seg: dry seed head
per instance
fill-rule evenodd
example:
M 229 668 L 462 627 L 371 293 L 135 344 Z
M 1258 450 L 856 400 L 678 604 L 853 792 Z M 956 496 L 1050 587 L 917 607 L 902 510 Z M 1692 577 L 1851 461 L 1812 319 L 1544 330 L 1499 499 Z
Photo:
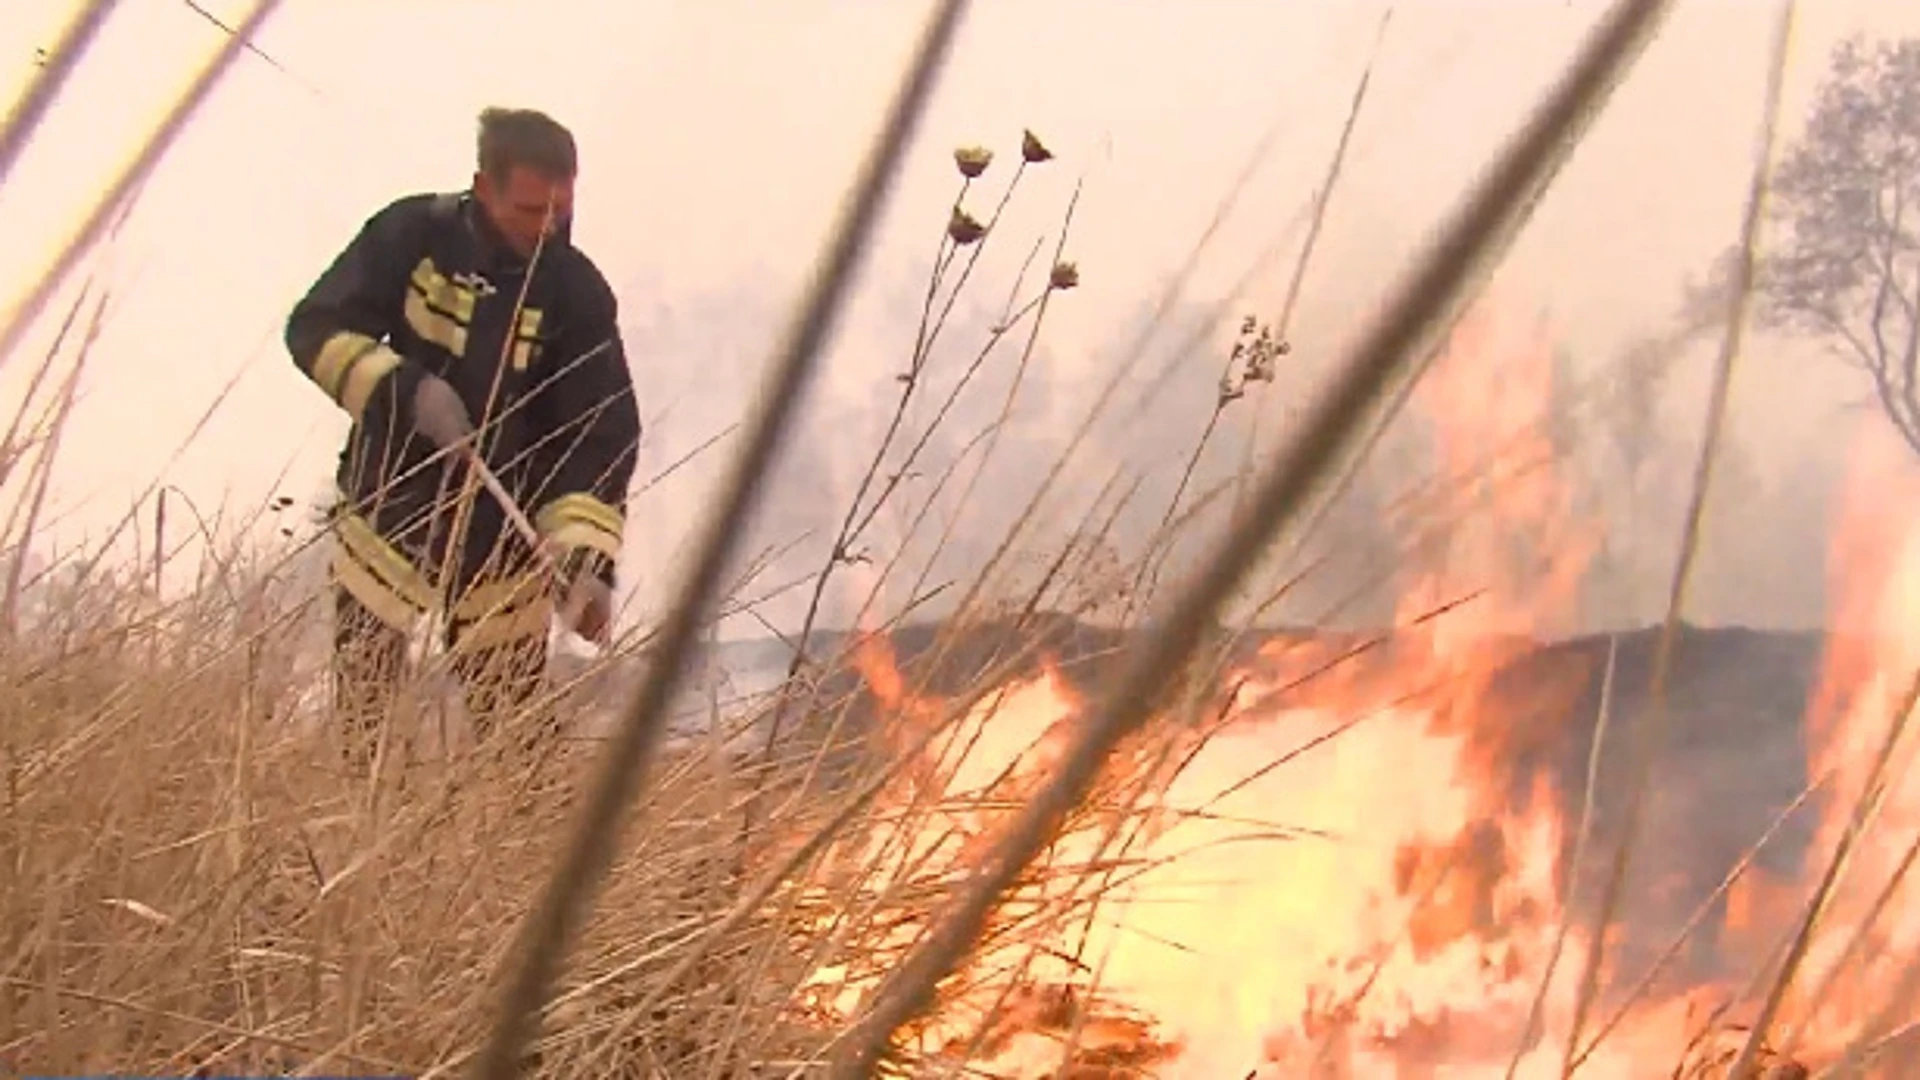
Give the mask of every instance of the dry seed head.
M 1222 408 L 1227 404 L 1245 395 L 1244 386 L 1236 384 L 1232 377 L 1232 372 L 1222 374 L 1217 387 L 1217 407 Z
M 992 150 L 978 146 L 969 146 L 955 149 L 953 156 L 957 168 L 963 177 L 970 179 L 978 178 L 985 172 L 991 163 L 993 156 Z
M 1272 327 L 1260 323 L 1253 315 L 1244 318 L 1240 326 L 1238 338 L 1231 350 L 1229 364 L 1242 366 L 1241 384 L 1275 381 L 1278 360 L 1290 354 L 1291 344 L 1273 334 Z
M 1054 155 L 1030 129 L 1023 131 L 1022 145 L 1021 149 L 1023 160 L 1028 163 L 1041 163 L 1052 159 Z
M 985 234 L 986 228 L 962 208 L 957 206 L 953 209 L 947 228 L 948 237 L 958 246 L 968 246 L 980 240 Z
M 1069 261 L 1059 261 L 1053 267 L 1049 276 L 1049 287 L 1054 290 L 1064 291 L 1076 287 L 1080 281 L 1080 275 L 1076 263 Z

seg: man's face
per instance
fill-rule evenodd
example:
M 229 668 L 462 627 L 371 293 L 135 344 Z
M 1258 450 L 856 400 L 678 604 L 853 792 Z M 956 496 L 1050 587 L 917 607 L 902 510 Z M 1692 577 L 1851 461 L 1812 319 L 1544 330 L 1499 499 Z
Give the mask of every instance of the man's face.
M 475 175 L 474 184 L 476 198 L 498 230 L 517 253 L 524 257 L 531 255 L 544 232 L 550 233 L 565 224 L 572 215 L 573 183 L 572 178 L 555 178 L 524 166 L 513 166 L 502 180 L 497 181 L 483 172 Z

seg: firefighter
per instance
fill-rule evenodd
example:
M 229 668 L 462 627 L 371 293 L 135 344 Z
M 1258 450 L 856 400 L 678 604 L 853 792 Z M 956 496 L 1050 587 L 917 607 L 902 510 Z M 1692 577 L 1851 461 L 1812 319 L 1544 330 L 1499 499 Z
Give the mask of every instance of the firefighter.
M 467 191 L 405 195 L 372 215 L 292 310 L 283 335 L 294 364 L 353 421 L 336 473 L 341 495 L 332 520 L 334 633 L 333 694 L 351 766 L 363 772 L 406 667 L 410 632 L 417 620 L 443 612 L 443 638 L 479 742 L 510 718 L 536 743 L 556 733 L 551 709 L 521 717 L 546 688 L 548 631 L 556 609 L 582 637 L 604 643 L 610 634 L 612 584 L 641 427 L 609 285 L 594 263 L 569 241 L 577 147 L 568 129 L 538 110 L 489 108 L 479 116 L 476 170 Z M 476 452 L 535 523 L 543 552 L 521 536 L 503 507 L 462 464 Z

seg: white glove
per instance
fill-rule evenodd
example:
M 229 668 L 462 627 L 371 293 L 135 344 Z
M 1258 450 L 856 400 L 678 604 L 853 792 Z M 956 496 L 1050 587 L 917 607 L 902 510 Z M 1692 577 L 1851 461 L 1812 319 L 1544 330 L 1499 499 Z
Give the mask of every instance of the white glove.
M 427 374 L 418 383 L 412 402 L 416 429 L 441 449 L 446 449 L 473 435 L 473 423 L 463 401 L 451 385 L 439 377 Z
M 611 641 L 612 591 L 609 585 L 598 576 L 588 573 L 582 573 L 577 575 L 568 588 L 560 609 L 562 625 L 590 642 L 604 647 Z

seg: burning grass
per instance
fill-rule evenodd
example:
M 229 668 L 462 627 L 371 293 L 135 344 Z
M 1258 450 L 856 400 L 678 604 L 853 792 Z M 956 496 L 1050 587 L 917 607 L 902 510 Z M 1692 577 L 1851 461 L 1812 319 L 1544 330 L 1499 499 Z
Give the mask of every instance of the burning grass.
M 1870 984 L 1877 1002 L 1901 1001 L 1910 950 L 1825 979 L 1766 957 L 1814 889 L 1859 797 L 1829 797 L 1812 864 L 1801 875 L 1736 877 L 1739 887 L 1788 898 L 1763 920 L 1746 914 L 1721 929 L 1730 978 L 1671 977 L 1671 947 L 1652 972 L 1622 965 L 1615 950 L 1597 942 L 1599 998 L 1591 998 L 1584 958 L 1595 935 L 1632 932 L 1575 910 L 1568 879 L 1576 864 L 1602 865 L 1589 814 L 1569 814 L 1548 751 L 1576 726 L 1572 707 L 1599 672 L 1536 664 L 1526 679 L 1503 678 L 1549 639 L 1573 596 L 1593 537 L 1571 512 L 1548 446 L 1506 445 L 1511 473 L 1489 483 L 1475 461 L 1491 413 L 1498 429 L 1537 430 L 1540 343 L 1481 318 L 1465 325 L 1419 400 L 1433 411 L 1442 476 L 1472 528 L 1451 533 L 1438 569 L 1409 583 L 1390 648 L 1340 642 L 1335 656 L 1282 637 L 1119 746 L 1092 790 L 993 912 L 985 936 L 899 1050 L 931 1075 L 933 1061 L 985 1063 L 999 1075 L 1327 1076 L 1555 1075 L 1576 1059 L 1582 1075 L 1643 1077 L 1653 1061 L 1681 1076 L 1722 1077 L 1740 1057 L 1779 1076 L 1845 1059 L 1905 1021 L 1838 1013 L 1827 990 L 1788 994 L 1800 1007 L 1763 1006 L 1771 986 Z M 919 898 L 973 873 L 1006 823 L 1047 781 L 1085 711 L 1077 691 L 1053 669 L 1002 688 L 966 711 L 962 725 L 926 742 L 899 742 L 951 710 L 914 694 L 881 644 L 868 642 L 859 662 L 896 728 L 889 754 L 906 762 L 892 804 L 926 808 L 906 837 L 893 825 L 855 849 L 849 873 L 901 908 L 901 941 L 912 942 L 935 905 Z M 1912 669 L 1886 652 L 1905 636 L 1903 617 L 1878 607 L 1902 596 L 1898 557 L 1839 565 L 1837 588 L 1884 620 L 1864 658 L 1855 639 L 1836 639 L 1832 674 L 1816 699 L 1810 758 L 1831 761 L 1839 730 L 1882 748 L 1901 704 L 1874 673 Z M 1903 836 L 1897 829 L 1875 844 L 1872 917 L 1806 936 L 1813 955 L 1901 936 L 1889 897 L 1904 888 Z M 899 961 L 889 949 L 818 970 L 842 1016 Z M 1505 373 L 1468 411 L 1452 398 L 1490 369 Z M 1856 749 L 1836 771 L 1862 776 L 1877 759 Z M 1692 919 L 1678 947 L 1712 917 L 1710 908 Z M 1766 1040 L 1747 1033 L 1756 1014 L 1769 1022 Z M 1879 527 L 1849 517 L 1842 534 Z M 1854 702 L 1833 718 L 1835 694 Z

